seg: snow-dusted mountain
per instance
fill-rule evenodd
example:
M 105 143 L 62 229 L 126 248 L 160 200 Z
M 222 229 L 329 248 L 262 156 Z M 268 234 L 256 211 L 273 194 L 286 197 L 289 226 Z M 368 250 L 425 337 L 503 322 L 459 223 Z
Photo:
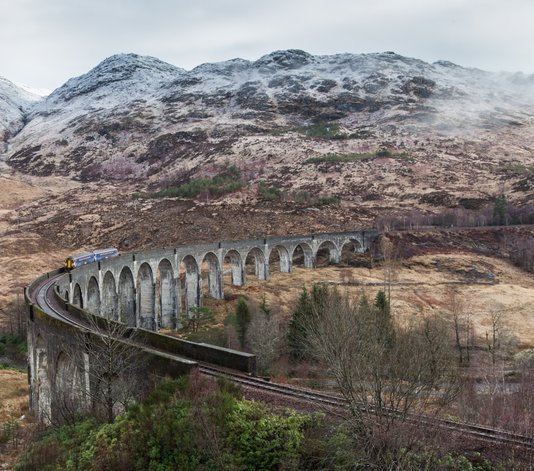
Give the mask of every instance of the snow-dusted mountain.
M 32 105 L 42 97 L 28 91 L 4 78 L 0 77 L 0 153 L 5 151 L 5 144 L 7 140 L 18 132 L 23 128 L 27 114 Z
M 153 58 L 127 54 L 112 56 L 84 75 L 70 80 L 47 97 L 35 103 L 25 115 L 28 101 L 12 111 L 10 149 L 6 156 L 11 166 L 38 174 L 64 174 L 86 179 L 143 176 L 151 181 L 180 179 L 184 174 L 201 173 L 215 164 L 230 161 L 265 166 L 274 177 L 281 164 L 297 165 L 293 170 L 306 174 L 311 168 L 300 165 L 307 158 L 316 154 L 366 152 L 381 148 L 407 152 L 421 164 L 442 154 L 451 162 L 463 155 L 483 157 L 497 166 L 505 154 L 528 164 L 534 157 L 532 142 L 534 135 L 534 77 L 521 74 L 500 74 L 465 68 L 443 61 L 431 64 L 389 52 L 372 54 L 343 54 L 328 56 L 314 56 L 299 50 L 276 51 L 253 62 L 239 59 L 213 64 L 203 64 L 188 72 Z M 313 124 L 327 126 L 330 122 L 344 139 L 323 139 L 311 136 L 306 127 Z M 25 119 L 27 123 L 16 136 Z M 314 181 L 320 181 L 315 170 Z

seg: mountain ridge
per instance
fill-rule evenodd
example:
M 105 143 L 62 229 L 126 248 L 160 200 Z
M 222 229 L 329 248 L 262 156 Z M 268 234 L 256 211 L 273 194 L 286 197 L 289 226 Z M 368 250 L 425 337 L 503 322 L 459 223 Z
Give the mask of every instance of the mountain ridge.
M 19 132 L 23 127 L 28 113 L 33 103 L 39 100 L 39 96 L 19 86 L 5 78 L 0 76 L 0 154 L 6 148 L 5 145 L 9 138 Z
M 348 195 L 357 189 L 343 181 L 333 186 L 323 174 L 337 172 L 317 166 L 313 168 L 303 163 L 312 155 L 363 153 L 383 148 L 410 154 L 414 165 L 434 165 L 441 174 L 444 170 L 435 155 L 442 155 L 449 166 L 462 154 L 467 165 L 471 159 L 490 162 L 496 185 L 509 177 L 496 172 L 509 161 L 528 167 L 534 157 L 530 143 L 534 134 L 534 75 L 489 72 L 462 67 L 446 61 L 429 63 L 390 52 L 315 56 L 301 50 L 285 50 L 267 54 L 254 61 L 239 59 L 203 64 L 187 71 L 152 57 L 133 54 L 117 54 L 106 59 L 85 74 L 71 79 L 29 108 L 24 119 L 28 122 L 15 134 L 9 134 L 9 151 L 3 153 L 8 164 L 19 170 L 40 175 L 62 175 L 84 180 L 133 178 L 156 187 L 202 174 L 227 161 L 265 167 L 265 177 L 274 181 L 284 164 L 303 177 L 297 186 Z M 339 129 L 343 139 L 313 138 L 306 133 L 307 126 L 329 124 Z M 344 165 L 338 172 L 344 179 L 351 169 L 362 169 L 367 163 Z M 477 187 L 488 176 L 481 166 Z M 405 163 L 398 171 L 407 172 L 411 168 Z M 114 174 L 113 168 L 120 164 L 122 171 Z M 429 144 L 422 149 L 419 143 L 429 139 Z

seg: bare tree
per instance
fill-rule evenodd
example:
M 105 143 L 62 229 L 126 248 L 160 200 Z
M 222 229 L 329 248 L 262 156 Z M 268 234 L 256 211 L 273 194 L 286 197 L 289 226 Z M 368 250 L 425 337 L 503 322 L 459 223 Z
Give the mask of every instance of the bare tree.
M 397 280 L 398 272 L 400 265 L 400 260 L 398 247 L 389 239 L 383 236 L 380 241 L 380 251 L 382 258 L 382 267 L 383 275 L 384 291 L 386 294 L 388 303 L 391 307 L 391 289 L 393 282 Z
M 143 357 L 138 347 L 134 345 L 133 340 L 135 332 L 125 324 L 108 319 L 94 316 L 88 316 L 88 331 L 78 333 L 75 349 L 83 346 L 83 355 L 75 353 L 71 356 L 76 362 L 77 368 L 85 379 L 85 392 L 91 411 L 109 422 L 114 420 L 115 416 L 142 393 L 144 383 L 140 379 L 140 374 L 144 366 Z
M 250 347 L 256 356 L 257 365 L 258 371 L 262 374 L 267 374 L 271 365 L 283 353 L 285 337 L 280 319 L 276 313 L 272 313 L 270 309 L 267 312 L 263 309 L 261 309 L 257 306 L 251 305 L 252 315 L 252 319 L 247 330 L 247 342 Z
M 212 310 L 207 307 L 202 307 L 199 306 L 190 308 L 190 317 L 184 319 L 184 323 L 187 322 L 187 328 L 194 332 L 198 332 L 200 327 L 213 321 L 215 316 Z
M 6 320 L 7 332 L 11 335 L 16 335 L 22 337 L 26 337 L 27 326 L 26 322 L 27 316 L 26 306 L 22 297 L 18 292 L 16 298 L 9 303 L 6 308 L 0 308 L 0 311 Z
M 444 404 L 451 401 L 457 389 L 456 370 L 451 359 L 451 351 L 445 324 L 436 318 L 427 318 L 407 326 L 396 325 L 392 319 L 382 318 L 385 314 L 367 301 L 364 296 L 354 300 L 334 290 L 327 290 L 319 306 L 314 304 L 313 313 L 306 327 L 306 337 L 310 354 L 326 366 L 335 379 L 342 394 L 349 404 L 353 427 L 367 435 L 378 426 L 382 433 L 389 431 L 393 423 L 406 421 L 411 412 L 426 410 L 431 402 L 434 406 L 440 401 Z
M 495 368 L 496 363 L 497 355 L 501 349 L 502 314 L 503 314 L 502 306 L 498 306 L 490 310 L 490 329 L 485 332 L 486 342 L 487 348 L 492 360 L 492 364 Z
M 446 299 L 447 309 L 451 314 L 456 348 L 458 352 L 458 359 L 459 365 L 468 365 L 470 361 L 470 351 L 472 336 L 472 330 L 471 311 L 466 305 L 464 301 L 455 289 L 451 289 L 446 292 L 447 300 Z

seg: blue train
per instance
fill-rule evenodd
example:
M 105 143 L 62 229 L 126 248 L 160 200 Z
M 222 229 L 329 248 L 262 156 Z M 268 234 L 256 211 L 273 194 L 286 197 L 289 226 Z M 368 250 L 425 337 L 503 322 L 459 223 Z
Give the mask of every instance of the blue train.
M 96 250 L 92 252 L 86 252 L 70 256 L 65 259 L 64 266 L 65 270 L 69 271 L 75 268 L 85 265 L 89 263 L 97 262 L 109 258 L 114 257 L 119 255 L 118 249 L 114 248 L 108 248 Z

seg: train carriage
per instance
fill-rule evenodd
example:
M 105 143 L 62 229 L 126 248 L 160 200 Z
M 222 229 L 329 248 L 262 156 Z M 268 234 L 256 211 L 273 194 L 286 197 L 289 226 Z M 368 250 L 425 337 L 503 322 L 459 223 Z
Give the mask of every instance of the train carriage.
M 114 248 L 108 248 L 104 249 L 99 249 L 92 252 L 85 252 L 67 257 L 65 260 L 64 265 L 65 270 L 68 271 L 90 263 L 97 262 L 109 258 L 114 257 L 119 255 L 118 249 Z

